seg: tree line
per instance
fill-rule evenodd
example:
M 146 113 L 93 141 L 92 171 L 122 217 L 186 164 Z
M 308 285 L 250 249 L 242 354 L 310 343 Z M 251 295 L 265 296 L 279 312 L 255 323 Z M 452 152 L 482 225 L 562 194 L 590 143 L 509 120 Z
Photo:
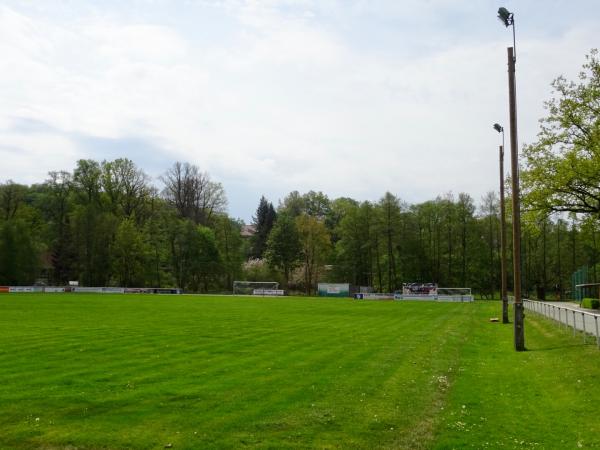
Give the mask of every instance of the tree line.
M 193 291 L 207 290 L 214 286 L 227 283 L 240 273 L 243 253 L 240 233 L 241 223 L 228 217 L 225 212 L 226 198 L 223 187 L 192 164 L 177 163 L 161 177 L 164 187 L 160 192 L 150 182 L 150 177 L 128 158 L 111 161 L 80 160 L 73 171 L 50 172 L 47 180 L 40 184 L 25 186 L 8 181 L 0 185 L 0 284 L 29 284 L 41 280 L 49 284 L 63 285 L 74 279 L 87 286 L 180 286 Z
M 223 186 L 193 164 L 177 162 L 160 177 L 161 189 L 156 188 L 149 176 L 131 160 L 121 158 L 113 161 L 79 160 L 74 170 L 51 172 L 43 183 L 26 186 L 8 180 L 0 184 L 0 284 L 31 284 L 37 281 L 60 285 L 75 279 L 87 286 L 180 287 L 193 292 L 230 291 L 234 280 L 279 281 L 290 291 L 313 293 L 319 281 L 348 282 L 357 286 L 371 286 L 378 292 L 393 292 L 407 282 L 435 282 L 444 287 L 468 287 L 488 297 L 498 294 L 500 280 L 500 229 L 498 193 L 490 192 L 477 202 L 468 193 L 448 194 L 413 205 L 388 192 L 377 201 L 359 201 L 346 197 L 331 199 L 321 192 L 291 192 L 275 205 L 262 196 L 253 219 L 253 236 L 242 237 L 243 222 L 227 215 L 227 199 Z M 549 115 L 543 119 L 537 141 L 524 146 L 522 165 L 523 208 L 522 239 L 523 290 L 525 296 L 569 295 L 571 274 L 583 265 L 590 266 L 590 282 L 598 281 L 598 216 L 600 209 L 600 70 L 597 51 L 590 52 L 576 83 L 560 77 L 553 84 L 557 96 L 545 104 Z M 510 208 L 506 208 L 509 244 L 511 239 Z
M 191 164 L 177 163 L 161 177 L 164 187 L 160 192 L 150 184 L 149 177 L 129 159 L 100 162 L 79 160 L 73 172 L 51 172 L 43 183 L 26 186 L 7 181 L 0 186 L 0 284 L 31 284 L 37 281 L 60 286 L 74 279 L 87 286 L 181 287 L 192 292 L 230 291 L 234 280 L 280 281 L 285 288 L 311 295 L 320 281 L 347 282 L 357 286 L 371 286 L 378 292 L 393 292 L 407 282 L 434 282 L 447 287 L 469 287 L 486 296 L 497 295 L 500 281 L 500 228 L 498 195 L 492 191 L 482 198 L 478 206 L 469 194 L 446 195 L 418 204 L 408 204 L 388 191 L 376 203 L 344 198 L 329 199 L 323 192 L 291 192 L 275 206 L 262 196 L 253 221 L 255 233 L 250 239 L 241 237 L 243 223 L 226 215 L 226 196 L 222 186 Z M 523 222 L 523 286 L 526 295 L 569 290 L 570 274 L 584 263 L 597 268 L 599 234 L 595 218 L 555 218 L 526 211 Z

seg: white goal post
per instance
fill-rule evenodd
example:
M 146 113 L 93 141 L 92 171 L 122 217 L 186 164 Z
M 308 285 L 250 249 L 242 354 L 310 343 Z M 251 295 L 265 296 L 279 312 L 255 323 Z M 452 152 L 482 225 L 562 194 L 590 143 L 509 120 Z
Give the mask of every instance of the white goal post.
M 394 298 L 397 300 L 417 300 L 451 302 L 470 302 L 475 301 L 470 288 L 451 288 L 437 287 L 437 284 L 431 283 L 424 284 L 414 283 L 403 284 L 403 290 L 395 293 Z
M 264 296 L 265 291 L 273 291 L 279 289 L 279 282 L 264 282 L 242 281 L 233 281 L 233 295 L 253 295 L 255 290 L 262 291 Z

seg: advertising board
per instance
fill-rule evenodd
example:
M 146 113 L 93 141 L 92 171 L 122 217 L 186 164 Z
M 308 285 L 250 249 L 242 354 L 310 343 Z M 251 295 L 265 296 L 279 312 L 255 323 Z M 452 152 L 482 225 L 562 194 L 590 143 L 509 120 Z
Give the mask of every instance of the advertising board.
M 100 287 L 86 287 L 74 286 L 71 288 L 71 292 L 82 293 L 102 293 L 104 288 Z
M 48 286 L 44 287 L 44 292 L 49 293 L 54 293 L 65 292 L 65 287 L 55 287 Z
M 282 296 L 286 295 L 284 290 L 274 289 L 254 289 L 253 291 L 253 295 L 266 296 Z
M 349 283 L 318 283 L 318 295 L 324 297 L 350 297 L 350 287 Z
M 394 294 L 388 293 L 356 293 L 354 296 L 355 299 L 364 300 L 393 300 L 394 298 Z
M 9 292 L 12 293 L 24 293 L 41 292 L 42 288 L 40 287 L 38 291 L 35 286 L 10 286 L 9 288 Z
M 103 287 L 102 290 L 103 293 L 114 293 L 121 294 L 125 292 L 125 288 L 121 287 Z

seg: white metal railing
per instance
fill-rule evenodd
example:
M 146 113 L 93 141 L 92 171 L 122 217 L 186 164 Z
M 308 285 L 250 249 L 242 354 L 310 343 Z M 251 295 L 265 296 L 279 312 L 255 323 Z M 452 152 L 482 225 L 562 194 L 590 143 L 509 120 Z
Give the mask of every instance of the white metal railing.
M 572 328 L 574 337 L 578 331 L 582 332 L 584 344 L 588 334 L 595 336 L 597 345 L 600 350 L 600 337 L 598 319 L 600 318 L 600 314 L 597 314 L 575 308 L 542 301 L 523 299 L 524 308 L 528 310 L 553 320 L 557 322 L 560 328 L 564 325 L 566 329 Z

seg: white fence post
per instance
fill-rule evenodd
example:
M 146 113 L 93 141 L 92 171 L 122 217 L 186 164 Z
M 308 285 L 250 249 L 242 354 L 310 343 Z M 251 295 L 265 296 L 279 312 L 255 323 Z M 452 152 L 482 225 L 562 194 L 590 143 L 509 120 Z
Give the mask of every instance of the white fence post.
M 558 310 L 558 319 L 559 327 L 560 329 L 562 324 L 561 319 L 561 308 L 559 305 Z

